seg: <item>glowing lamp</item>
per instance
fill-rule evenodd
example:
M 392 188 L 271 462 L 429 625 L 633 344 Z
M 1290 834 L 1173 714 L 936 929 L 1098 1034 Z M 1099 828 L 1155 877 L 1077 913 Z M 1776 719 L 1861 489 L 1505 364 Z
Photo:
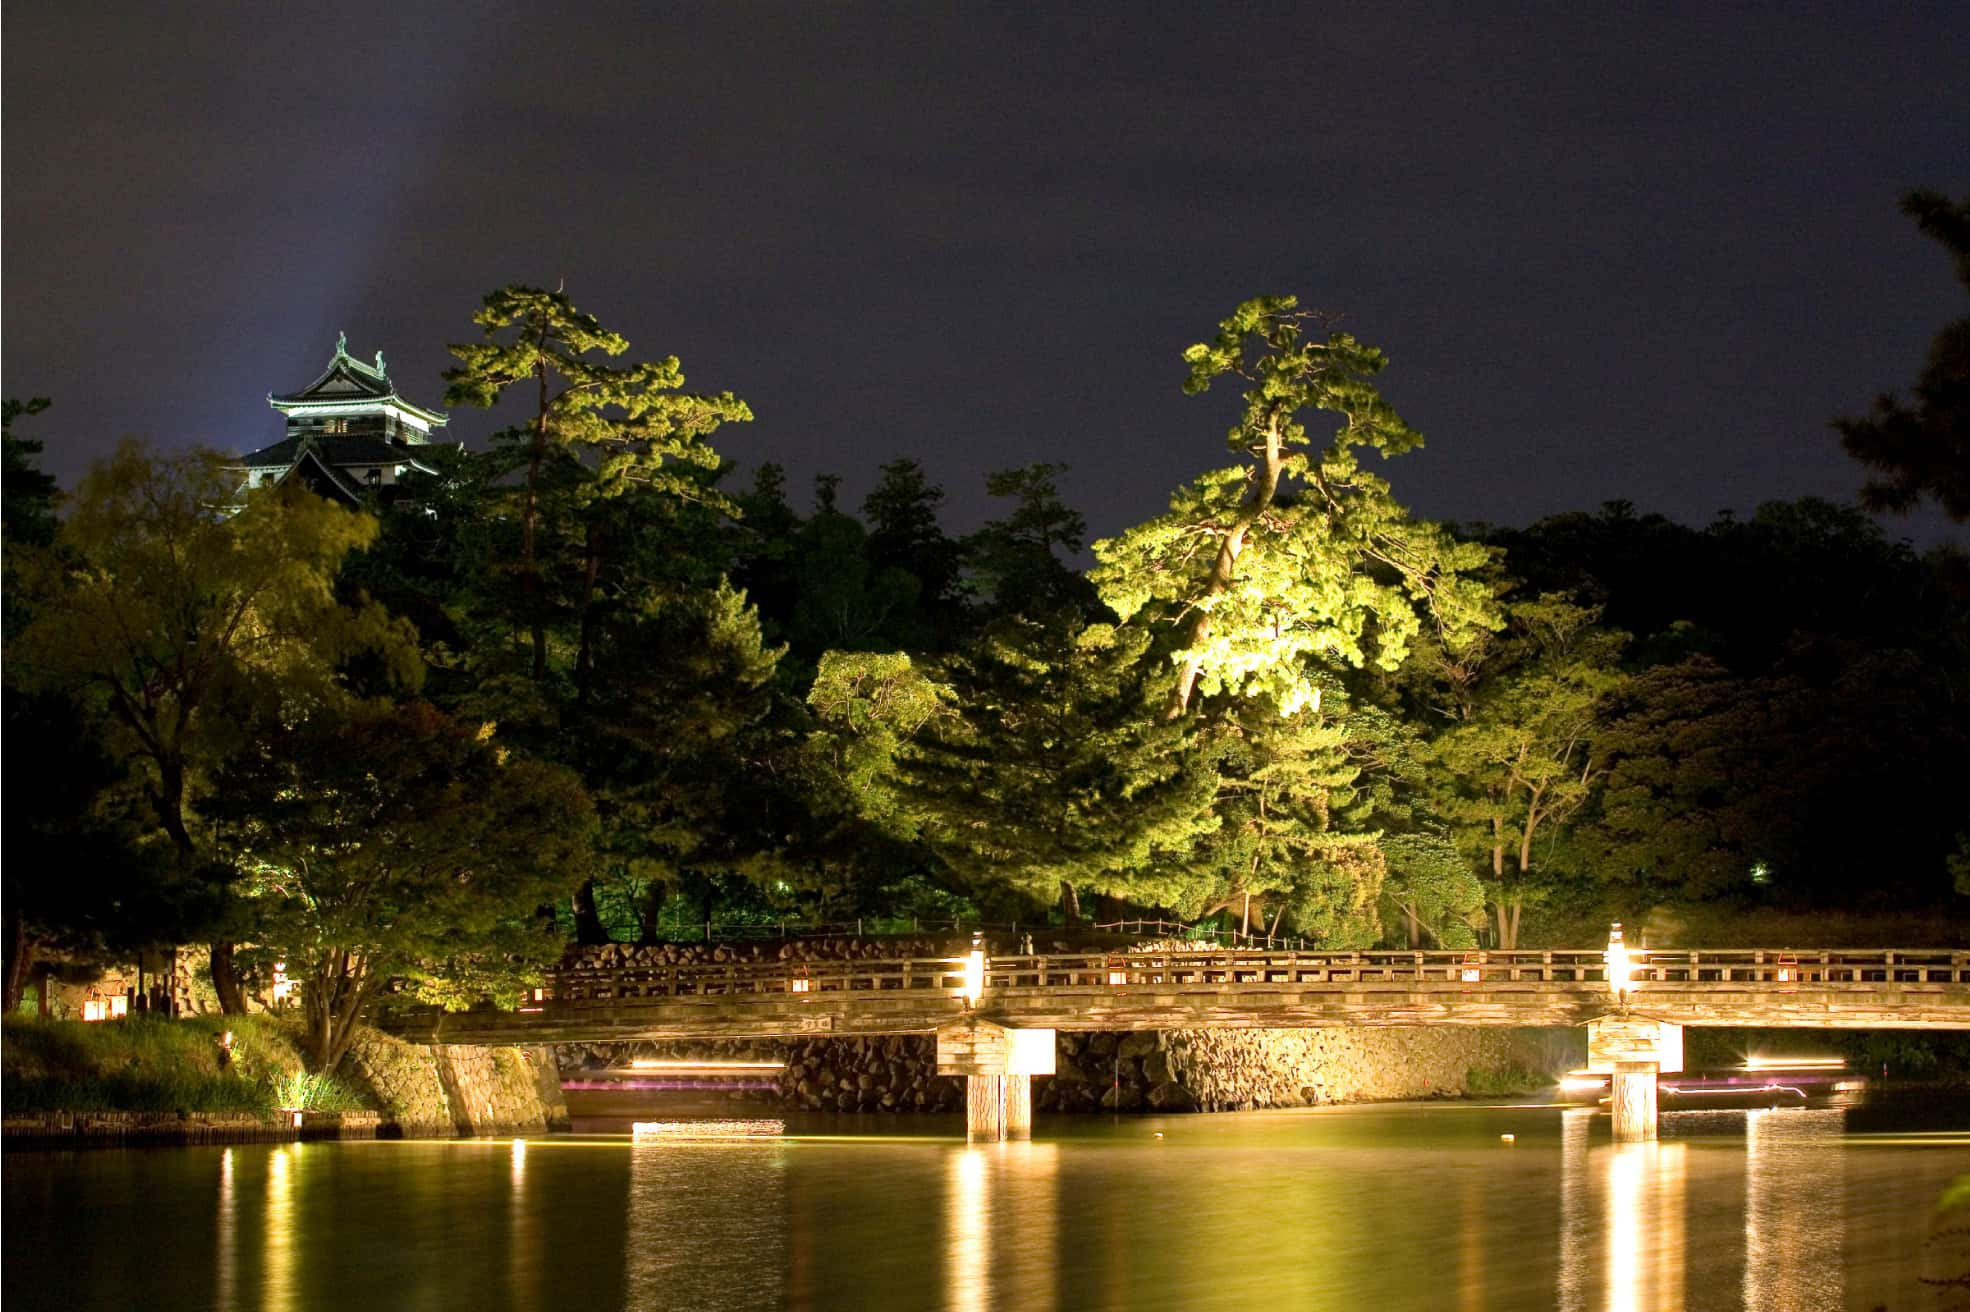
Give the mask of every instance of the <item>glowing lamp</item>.
M 972 949 L 964 960 L 961 994 L 968 1008 L 976 1009 L 984 991 L 986 960 L 981 938 L 974 936 Z
M 304 1113 L 301 1109 L 287 1108 L 281 1108 L 282 1112 L 290 1116 L 292 1128 L 299 1129 L 303 1126 Z
M 109 997 L 109 1018 L 118 1019 L 127 1017 L 129 1008 L 129 999 L 127 995 L 120 994 Z
M 1630 954 L 1625 944 L 1621 923 L 1617 922 L 1612 925 L 1605 956 L 1607 984 L 1617 1001 L 1623 1001 L 1630 990 L 1633 965 Z
M 790 980 L 790 991 L 794 993 L 806 993 L 812 991 L 812 981 L 804 977 L 798 977 Z
M 286 974 L 284 961 L 277 961 L 273 968 L 272 998 L 277 1003 L 286 1001 L 292 994 L 292 983 Z
M 82 1020 L 86 1022 L 97 1022 L 105 1019 L 105 1007 L 103 1002 L 98 999 L 84 1000 L 82 1008 Z
M 1125 986 L 1128 982 L 1128 976 L 1125 969 L 1113 968 L 1108 972 L 1108 983 L 1112 986 Z

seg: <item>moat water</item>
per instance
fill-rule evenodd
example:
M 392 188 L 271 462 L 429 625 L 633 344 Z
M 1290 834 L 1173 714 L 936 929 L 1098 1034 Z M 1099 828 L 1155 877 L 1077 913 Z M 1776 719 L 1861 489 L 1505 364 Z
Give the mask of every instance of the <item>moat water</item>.
M 1936 1203 L 1953 1178 L 1970 1173 L 1970 1105 L 1915 1102 L 1885 1109 L 1804 1108 L 1667 1114 L 1656 1144 L 1613 1145 L 1605 1114 L 1551 1107 L 1413 1104 L 1232 1115 L 1040 1121 L 1033 1143 L 965 1147 L 955 1119 L 789 1117 L 779 1137 L 704 1143 L 628 1135 L 627 1120 L 588 1121 L 577 1134 L 525 1140 L 371 1142 L 7 1154 L 3 1164 L 5 1309 L 267 1309 L 977 1309 L 1527 1309 L 1924 1309 L 1942 1305 L 1924 1274 L 1970 1274 L 1970 1245 L 1933 1234 Z

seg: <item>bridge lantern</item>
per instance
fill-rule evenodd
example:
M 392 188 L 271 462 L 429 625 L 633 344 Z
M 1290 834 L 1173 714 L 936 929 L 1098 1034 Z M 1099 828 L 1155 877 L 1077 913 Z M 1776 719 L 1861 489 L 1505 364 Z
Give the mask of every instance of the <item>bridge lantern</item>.
M 1125 986 L 1128 982 L 1128 976 L 1126 968 L 1126 961 L 1122 958 L 1110 958 L 1107 963 L 1108 968 L 1108 982 L 1110 986 Z
M 806 993 L 812 991 L 812 981 L 805 977 L 795 977 L 790 982 L 790 991 L 794 993 Z
M 1620 921 L 1612 925 L 1605 957 L 1607 983 L 1617 1002 L 1624 1002 L 1631 988 L 1632 980 L 1633 961 L 1626 945 Z
M 984 991 L 986 963 L 981 935 L 974 935 L 972 948 L 964 962 L 962 994 L 968 1008 L 976 1009 Z

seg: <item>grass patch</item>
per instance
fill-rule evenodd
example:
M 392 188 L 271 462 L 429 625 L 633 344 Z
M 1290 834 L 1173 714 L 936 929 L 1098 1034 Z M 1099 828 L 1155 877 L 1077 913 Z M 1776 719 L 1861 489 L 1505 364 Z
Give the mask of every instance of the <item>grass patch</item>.
M 353 1110 L 366 1105 L 357 1093 L 338 1079 L 308 1075 L 290 1029 L 267 1016 L 167 1018 L 140 1015 L 113 1022 L 90 1023 L 7 1017 L 0 1035 L 0 1103 L 9 1111 L 265 1112 L 296 1106 L 309 1110 Z M 229 1057 L 220 1040 L 229 1031 L 232 1037 Z

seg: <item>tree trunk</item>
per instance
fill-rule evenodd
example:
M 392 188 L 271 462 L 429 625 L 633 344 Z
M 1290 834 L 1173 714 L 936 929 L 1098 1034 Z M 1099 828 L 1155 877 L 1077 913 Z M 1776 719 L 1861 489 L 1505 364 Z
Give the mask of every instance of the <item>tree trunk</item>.
M 590 695 L 594 663 L 595 631 L 594 595 L 599 577 L 602 543 L 600 526 L 591 522 L 586 533 L 584 577 L 579 616 L 579 647 L 576 665 L 576 679 L 578 700 L 585 705 Z
M 609 936 L 599 917 L 595 900 L 595 888 L 593 880 L 585 880 L 573 896 L 571 907 L 575 924 L 577 943 L 584 945 L 599 945 L 609 942 Z
M 1079 926 L 1081 920 L 1081 911 L 1077 891 L 1071 882 L 1064 879 L 1060 881 L 1060 903 L 1067 927 Z
M 547 443 L 548 393 L 547 369 L 544 362 L 536 365 L 539 393 L 538 408 L 530 450 L 523 511 L 523 584 L 529 605 L 530 632 L 532 647 L 532 678 L 538 682 L 547 676 L 547 659 L 545 628 L 539 617 L 540 575 L 536 560 L 537 488 Z M 543 349 L 547 328 L 543 320 L 537 349 Z
M 1256 480 L 1238 515 L 1223 538 L 1205 585 L 1205 600 L 1226 592 L 1234 584 L 1236 563 L 1250 529 L 1273 503 L 1282 471 L 1281 418 L 1275 414 L 1268 425 L 1263 461 Z M 1166 720 L 1178 720 L 1187 712 L 1189 699 L 1202 670 L 1201 662 L 1193 658 L 1185 663 L 1166 709 Z M 1194 650 L 1201 647 L 1211 630 L 1210 610 L 1198 605 L 1185 645 Z
M 24 915 L 10 906 L 5 913 L 5 954 L 4 1004 L 0 1009 L 7 1015 L 13 1015 L 20 1006 L 32 966 L 33 954 L 33 943 L 27 931 Z
M 1496 930 L 1498 937 L 1498 950 L 1508 951 L 1517 949 L 1522 906 L 1516 895 L 1509 897 L 1501 893 L 1495 905 Z
M 210 972 L 216 994 L 222 1013 L 228 1015 L 244 1015 L 247 1009 L 234 958 L 235 946 L 230 940 L 210 943 Z
M 1404 904 L 1402 908 L 1407 928 L 1407 946 L 1412 951 L 1420 949 L 1422 938 L 1420 919 L 1413 904 Z

